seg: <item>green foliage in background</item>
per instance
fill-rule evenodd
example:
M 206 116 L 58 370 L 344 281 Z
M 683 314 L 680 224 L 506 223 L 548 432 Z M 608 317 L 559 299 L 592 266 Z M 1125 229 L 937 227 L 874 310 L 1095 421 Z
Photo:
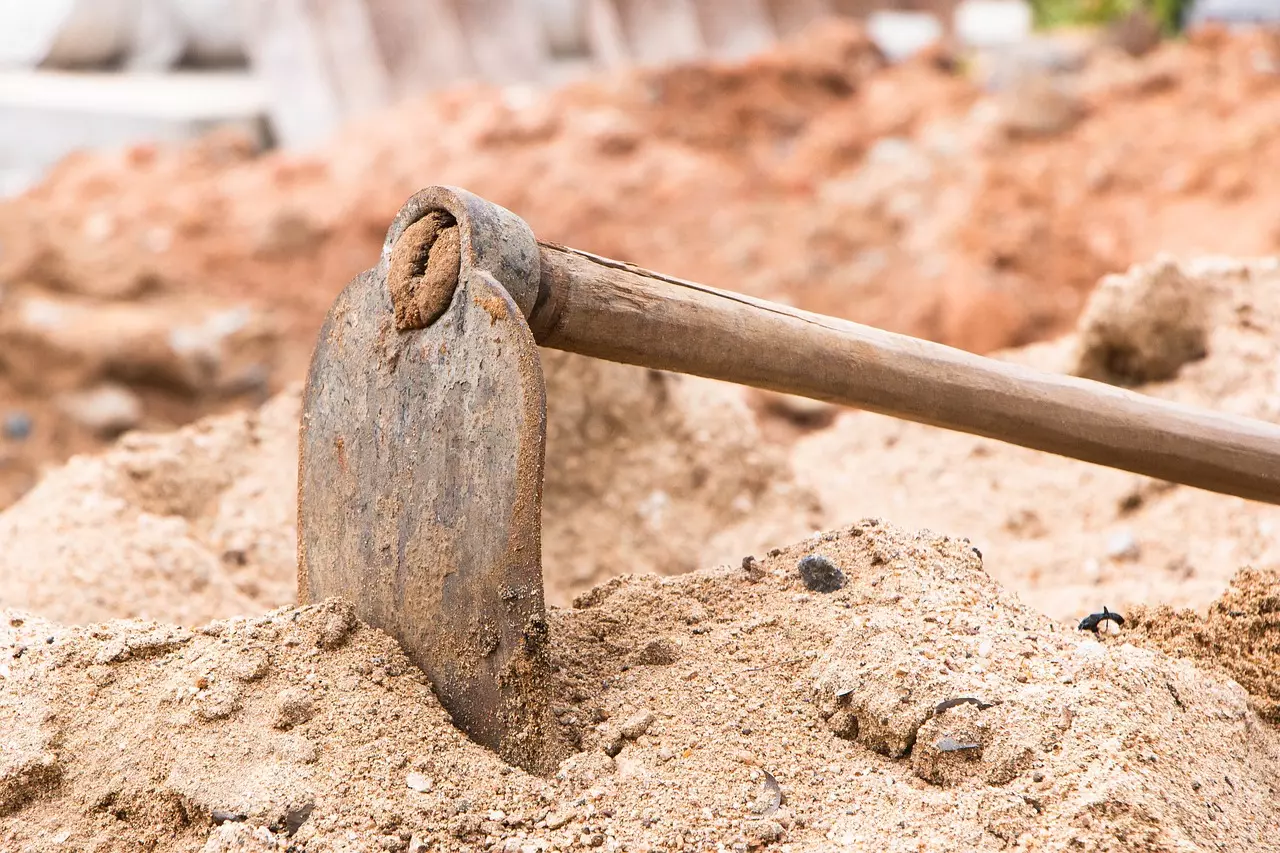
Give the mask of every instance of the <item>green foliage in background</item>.
M 1138 9 L 1145 9 L 1168 32 L 1176 32 L 1180 29 L 1184 9 L 1189 6 L 1191 0 L 1030 0 L 1038 27 L 1103 25 L 1121 18 Z

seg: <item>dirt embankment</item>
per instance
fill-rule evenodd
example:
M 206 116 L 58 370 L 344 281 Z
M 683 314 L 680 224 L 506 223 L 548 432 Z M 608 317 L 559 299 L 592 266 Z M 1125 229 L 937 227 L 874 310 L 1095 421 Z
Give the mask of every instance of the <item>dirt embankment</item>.
M 97 445 L 126 424 L 158 428 L 255 399 L 301 376 L 319 319 L 339 286 L 373 261 L 390 218 L 410 193 L 433 182 L 463 185 L 521 213 L 541 236 L 692 278 L 980 350 L 1023 343 L 1067 330 L 1096 278 L 1163 249 L 1259 254 L 1276 249 L 1280 187 L 1274 187 L 1280 83 L 1274 40 L 1206 33 L 1135 59 L 1107 48 L 1050 50 L 965 77 L 937 56 L 886 68 L 857 29 L 835 25 L 739 66 L 693 64 L 587 82 L 558 91 L 470 89 L 425 97 L 357 125 L 314 154 L 253 156 L 238 139 L 221 137 L 178 150 L 144 145 L 118 154 L 74 156 L 25 196 L 0 205 L 0 342 L 5 353 L 47 353 L 38 361 L 0 357 L 0 394 L 10 415 L 0 457 L 0 502 L 7 503 L 32 485 L 39 465 Z M 145 351 L 119 339 L 98 340 L 104 321 L 144 325 Z

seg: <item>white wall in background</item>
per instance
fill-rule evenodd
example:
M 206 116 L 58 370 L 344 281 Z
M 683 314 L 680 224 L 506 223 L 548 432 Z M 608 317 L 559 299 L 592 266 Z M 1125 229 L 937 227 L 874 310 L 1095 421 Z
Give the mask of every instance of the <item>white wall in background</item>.
M 242 61 L 244 32 L 236 0 L 0 0 L 0 67 L 94 68 L 120 61 L 131 70 L 167 70 L 185 55 L 208 64 L 235 64 Z

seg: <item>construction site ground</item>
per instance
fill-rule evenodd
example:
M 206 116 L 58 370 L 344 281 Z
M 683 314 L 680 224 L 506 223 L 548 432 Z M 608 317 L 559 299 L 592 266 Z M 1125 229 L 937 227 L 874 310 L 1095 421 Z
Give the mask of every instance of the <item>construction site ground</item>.
M 578 749 L 547 779 L 512 769 L 458 733 L 396 645 L 336 601 L 294 606 L 298 387 L 321 315 L 345 280 L 374 262 L 391 215 L 421 185 L 456 183 L 513 209 L 546 238 L 701 281 L 1227 412 L 1278 420 L 1280 413 L 1280 134 L 1280 40 L 1206 31 L 1135 58 L 1103 40 L 1074 36 L 1005 62 L 965 63 L 939 52 L 887 68 L 855 27 L 833 25 L 741 66 L 700 65 L 630 73 L 554 91 L 471 89 L 428 96 L 357 124 L 320 152 L 256 156 L 237 139 L 73 157 L 30 193 L 0 205 L 0 484 L 0 608 L 0 849 L 20 851 L 853 850 L 1279 850 L 1280 709 L 1280 510 L 904 422 L 545 351 L 549 417 L 543 541 L 559 721 Z M 805 589 L 796 564 L 814 554 L 841 568 L 847 585 L 829 595 Z M 1105 605 L 1127 617 L 1115 632 L 1081 633 L 1075 622 Z

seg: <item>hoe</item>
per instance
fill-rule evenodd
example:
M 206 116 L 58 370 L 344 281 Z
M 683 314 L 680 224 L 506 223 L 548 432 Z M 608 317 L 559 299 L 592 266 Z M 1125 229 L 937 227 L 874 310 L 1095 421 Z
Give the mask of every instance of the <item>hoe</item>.
M 1280 504 L 1280 425 L 1181 406 L 1100 383 L 1041 372 L 861 325 L 674 278 L 537 239 L 525 222 L 511 212 L 456 187 L 430 187 L 410 198 L 391 224 L 379 262 L 348 285 L 331 308 L 315 348 L 306 386 L 300 440 L 298 597 L 305 602 L 339 595 L 353 602 L 360 618 L 392 635 L 429 678 L 442 704 L 463 731 L 510 762 L 531 769 L 543 765 L 550 733 L 548 642 L 540 558 L 540 522 L 546 412 L 538 345 L 618 362 L 703 376 L 864 409 L 1248 499 Z

